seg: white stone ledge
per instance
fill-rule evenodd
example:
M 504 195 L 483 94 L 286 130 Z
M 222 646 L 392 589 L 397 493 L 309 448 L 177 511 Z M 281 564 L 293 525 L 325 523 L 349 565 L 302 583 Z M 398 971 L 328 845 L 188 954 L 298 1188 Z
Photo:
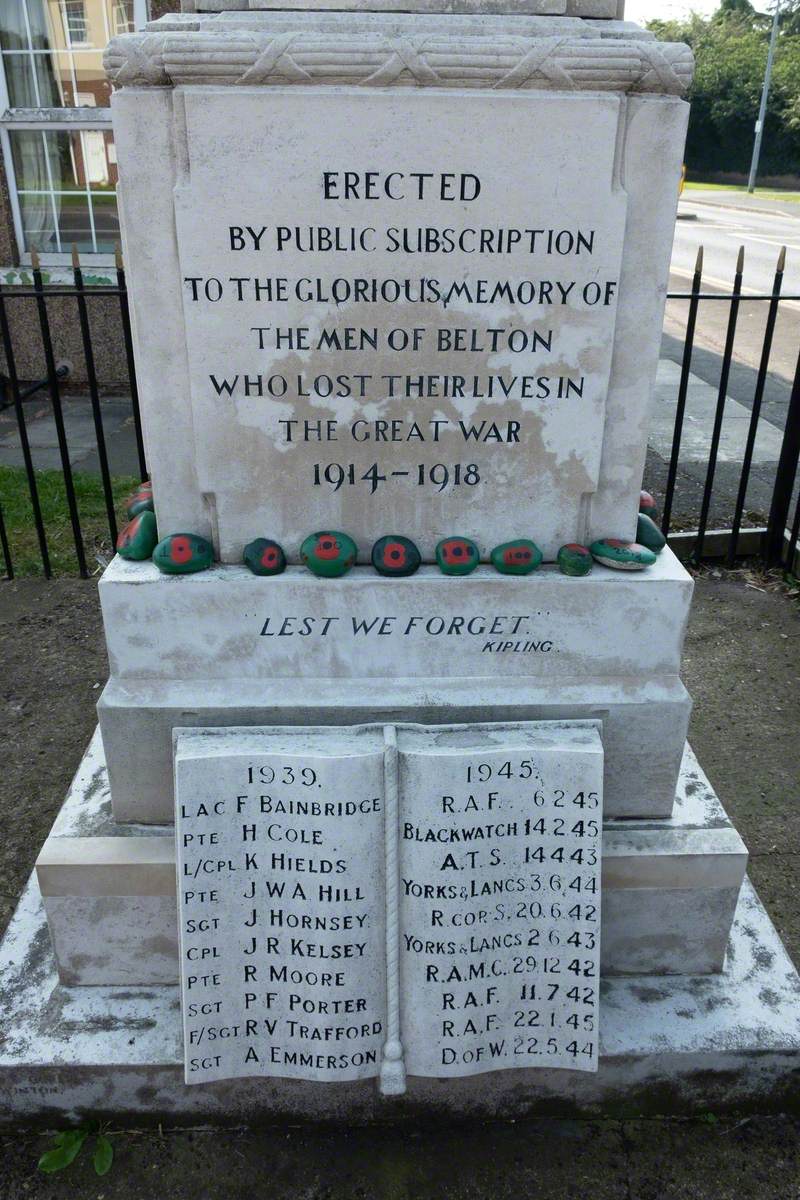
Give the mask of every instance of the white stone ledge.
M 462 578 L 445 577 L 434 566 L 424 566 L 413 576 L 401 579 L 382 578 L 370 567 L 357 567 L 340 580 L 318 579 L 303 567 L 290 567 L 279 577 L 255 577 L 244 567 L 225 565 L 189 576 L 164 576 L 152 564 L 113 559 L 100 581 L 100 595 L 112 677 L 121 680 L 185 680 L 365 679 L 540 678 L 553 684 L 595 676 L 638 678 L 678 674 L 693 585 L 691 577 L 668 549 L 644 572 L 620 572 L 596 565 L 589 577 L 564 577 L 552 563 L 527 577 L 503 576 L 487 565 Z
M 295 678 L 216 680 L 111 679 L 101 695 L 98 710 L 112 788 L 114 813 L 118 821 L 160 823 L 173 820 L 172 730 L 177 727 L 223 727 L 249 725 L 350 725 L 379 721 L 430 724 L 499 721 L 585 719 L 602 720 L 605 814 L 610 817 L 662 817 L 671 813 L 691 706 L 690 698 L 677 676 L 646 679 L 588 677 L 582 680 L 551 681 L 534 678 L 484 679 L 323 679 Z

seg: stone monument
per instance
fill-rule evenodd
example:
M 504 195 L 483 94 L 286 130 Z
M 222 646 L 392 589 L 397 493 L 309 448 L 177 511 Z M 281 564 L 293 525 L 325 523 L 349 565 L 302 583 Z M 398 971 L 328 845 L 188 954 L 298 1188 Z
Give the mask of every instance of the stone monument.
M 99 702 L 99 725 L 0 950 L 0 1092 L 13 1118 L 85 1114 L 184 1120 L 373 1119 L 708 1109 L 784 1093 L 797 1069 L 799 980 L 745 875 L 747 852 L 685 742 L 691 703 L 678 674 L 693 584 L 670 550 L 633 550 L 667 279 L 692 67 L 691 53 L 624 22 L 616 0 L 373 0 L 355 10 L 342 0 L 185 0 L 184 9 L 107 48 L 139 386 L 151 482 L 130 507 L 139 515 L 99 584 L 111 675 Z

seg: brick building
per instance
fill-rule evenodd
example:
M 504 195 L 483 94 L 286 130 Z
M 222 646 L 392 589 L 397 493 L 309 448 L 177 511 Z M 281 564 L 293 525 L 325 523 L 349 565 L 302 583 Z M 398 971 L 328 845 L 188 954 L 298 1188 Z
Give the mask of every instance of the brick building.
M 0 147 L 0 282 L 9 285 L 30 282 L 31 249 L 38 252 L 46 280 L 68 279 L 72 245 L 78 248 L 87 283 L 111 282 L 119 230 L 115 190 L 117 171 L 109 105 L 110 87 L 102 67 L 102 52 L 111 36 L 141 27 L 149 19 L 180 8 L 180 0 L 0 0 Z M 92 332 L 100 382 L 112 390 L 127 379 L 117 304 L 92 304 Z M 18 300 L 8 306 L 18 373 L 26 381 L 44 376 L 44 363 L 34 302 Z M 76 306 L 72 297 L 50 299 L 49 306 L 56 357 L 72 362 L 71 388 L 86 379 Z M 0 350 L 0 371 L 5 369 Z

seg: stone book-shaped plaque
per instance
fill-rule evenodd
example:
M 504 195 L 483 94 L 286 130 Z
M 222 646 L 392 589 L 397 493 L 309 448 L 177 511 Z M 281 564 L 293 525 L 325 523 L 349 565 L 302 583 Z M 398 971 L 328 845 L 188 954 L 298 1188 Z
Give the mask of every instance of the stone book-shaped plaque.
M 404 1091 L 406 1074 L 450 1078 L 517 1066 L 597 1070 L 603 752 L 597 722 L 577 721 L 427 727 L 417 726 L 176 730 L 175 736 L 176 826 L 186 1082 L 192 1083 L 250 1075 L 342 1082 L 379 1076 L 385 1094 Z

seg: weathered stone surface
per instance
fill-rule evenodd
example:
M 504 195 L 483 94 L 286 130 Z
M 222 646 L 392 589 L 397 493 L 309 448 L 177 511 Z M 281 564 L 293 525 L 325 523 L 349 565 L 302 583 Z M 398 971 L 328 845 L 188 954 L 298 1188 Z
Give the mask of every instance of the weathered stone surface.
M 282 573 L 286 567 L 286 558 L 282 547 L 275 541 L 264 538 L 259 538 L 249 543 L 245 548 L 243 554 L 243 561 L 255 575 L 264 576 L 272 576 Z
M 168 536 L 158 543 L 153 552 L 153 562 L 163 574 L 191 574 L 208 569 L 214 564 L 213 547 L 209 541 L 197 534 L 177 533 Z
M 637 523 L 637 542 L 656 554 L 660 553 L 666 545 L 666 539 L 654 520 L 646 514 L 640 512 Z
M 657 506 L 654 498 L 651 493 L 645 490 L 640 490 L 639 512 L 648 516 L 655 521 L 658 514 Z
M 157 525 L 154 513 L 149 510 L 144 510 L 135 515 L 119 534 L 116 545 L 117 552 L 125 559 L 136 561 L 148 560 L 153 554 L 158 541 Z
M 592 571 L 593 565 L 592 556 L 588 548 L 577 543 L 567 543 L 558 550 L 557 563 L 560 571 L 563 575 L 578 577 L 587 575 Z
M 541 564 L 543 560 L 543 553 L 533 540 L 520 538 L 502 544 L 494 548 L 491 552 L 490 558 L 493 565 L 501 574 L 516 575 L 527 575 L 536 570 Z
M 462 576 L 471 573 L 478 566 L 480 559 L 480 554 L 477 546 L 471 539 L 457 536 L 444 538 L 436 544 L 435 552 L 436 562 L 444 575 Z
M 114 822 L 100 731 L 93 737 L 37 863 L 37 874 L 47 913 L 62 981 L 72 985 L 151 985 L 177 982 L 179 941 L 176 919 L 175 837 L 172 825 L 130 826 Z M 604 823 L 601 974 L 692 975 L 720 972 L 737 895 L 746 868 L 747 852 L 688 745 L 684 754 L 672 817 L 659 820 L 611 820 Z
M 387 21 L 360 11 L 335 18 L 333 73 L 323 61 L 333 18 L 310 12 L 275 17 L 270 41 L 220 29 L 202 79 L 191 72 L 199 63 L 191 36 L 145 35 L 123 66 L 114 102 L 127 238 L 149 252 L 130 266 L 137 329 L 150 329 L 140 379 L 163 530 L 212 528 L 222 561 L 237 562 L 254 529 L 270 529 L 294 563 L 304 531 L 330 523 L 350 530 L 362 547 L 362 562 L 387 527 L 410 532 L 428 562 L 438 539 L 457 528 L 476 540 L 483 555 L 510 535 L 508 513 L 517 510 L 516 529 L 532 529 L 550 561 L 565 541 L 587 542 L 611 529 L 633 538 L 646 439 L 646 415 L 657 353 L 686 107 L 669 95 L 630 96 L 624 104 L 597 83 L 612 66 L 633 86 L 644 62 L 648 90 L 674 80 L 661 44 L 646 38 L 629 53 L 622 41 L 581 25 L 581 49 L 603 59 L 602 75 L 582 61 L 573 78 L 562 64 L 558 29 L 545 70 L 523 31 L 523 19 L 437 17 L 435 35 L 458 40 L 458 66 L 472 82 L 468 97 L 451 88 L 457 63 L 446 65 L 408 15 Z M 449 179 L 472 173 L 483 182 L 476 197 L 326 197 L 310 162 L 335 159 L 358 172 L 446 171 Z M 298 246 L 292 231 L 276 255 L 276 230 L 330 230 L 333 200 L 343 236 L 375 229 L 374 250 Z M 539 234 L 535 245 L 499 249 L 493 230 L 514 235 L 528 227 L 532 208 L 542 229 L 573 242 L 574 254 L 555 252 Z M 276 327 L 300 329 L 309 342 L 275 358 L 275 376 L 263 370 Z M 424 328 L 423 346 L 398 353 L 386 344 L 403 308 L 402 329 Z M 157 70 L 158 75 L 198 85 L 173 94 L 163 87 L 129 87 L 139 71 Z M 503 39 L 482 68 L 475 67 L 476 37 L 491 26 Z M 333 281 L 374 281 L 376 296 L 331 296 Z M 403 230 L 416 246 L 398 274 L 399 254 L 385 241 L 388 230 Z M 459 289 L 459 307 L 418 286 L 423 278 Z M 466 233 L 465 253 L 451 253 L 435 239 L 444 229 Z M 533 332 L 541 337 L 529 361 L 504 342 Z M 345 331 L 376 333 L 377 349 L 343 346 Z M 252 293 L 266 262 L 275 262 L 270 295 Z M 350 74 L 355 86 L 322 94 L 322 82 Z M 413 297 L 413 313 L 391 296 L 391 280 Z M 271 222 L 258 246 L 236 231 L 261 230 L 268 214 Z M 470 230 L 488 233 L 484 250 L 472 255 Z M 528 394 L 548 370 L 550 398 Z M 564 158 L 554 182 L 537 164 Z M 493 353 L 487 330 L 502 326 L 504 344 Z M 338 374 L 348 375 L 347 394 L 327 390 Z M 305 422 L 321 422 L 320 442 L 304 436 Z M 297 65 L 305 36 L 311 37 L 307 68 Z M 414 64 L 390 47 L 415 45 Z M 376 422 L 396 428 L 398 436 L 383 441 Z M 263 478 L 282 478 L 280 494 L 263 487 Z M 354 66 L 355 42 L 364 47 L 364 63 Z M 142 167 L 140 147 L 146 142 L 153 157 Z M 171 412 L 162 411 L 167 371 Z M 384 384 L 389 354 L 394 389 Z M 271 386 L 286 393 L 266 404 Z M 505 298 L 487 306 L 483 294 Z
M 404 678 L 402 653 L 388 654 L 389 665 L 378 678 L 320 678 L 306 672 L 294 678 L 270 674 L 271 655 L 251 652 L 247 671 L 225 680 L 111 679 L 100 696 L 98 711 L 108 761 L 115 817 L 124 822 L 168 823 L 174 817 L 172 729 L 187 725 L 222 726 L 368 723 L 375 720 L 435 723 L 454 722 L 592 718 L 602 715 L 605 756 L 604 793 L 608 816 L 659 817 L 671 813 L 692 704 L 678 677 L 594 677 L 548 653 L 547 675 L 514 676 L 521 666 L 512 659 L 502 661 L 502 681 L 467 676 L 472 661 L 481 662 L 480 644 L 473 652 L 465 643 L 434 651 L 428 646 L 428 677 Z M 474 577 L 458 582 L 439 574 L 440 585 L 460 595 Z M 579 584 L 564 580 L 573 592 L 585 592 L 598 572 Z M 367 664 L 377 656 L 360 641 L 355 650 Z M 464 678 L 445 678 L 434 674 L 440 661 L 447 672 L 460 671 Z M 299 639 L 275 636 L 260 640 L 271 646 Z M 534 592 L 540 583 L 537 577 L 515 581 Z M 184 594 L 185 624 L 191 624 L 191 596 Z M 339 596 L 340 588 L 315 587 L 322 596 Z M 503 589 L 516 580 L 492 573 Z M 289 576 L 285 575 L 262 583 L 272 589 Z M 405 580 L 383 580 L 388 588 L 401 588 Z M 343 657 L 348 654 L 341 642 L 330 639 Z M 373 628 L 378 644 L 393 639 L 378 637 L 379 621 Z M 251 643 L 240 637 L 243 655 Z M 161 591 L 187 592 L 186 588 L 165 589 Z M 586 636 L 594 636 L 591 621 Z M 653 613 L 661 615 L 653 600 Z
M 421 566 L 421 555 L 415 543 L 410 539 L 400 535 L 387 535 L 377 540 L 372 548 L 371 559 L 373 566 L 379 574 L 390 577 L 405 577 L 414 574 Z
M 657 556 L 645 546 L 635 543 L 616 538 L 604 538 L 593 542 L 590 547 L 591 554 L 598 563 L 617 570 L 632 571 L 641 570 L 655 563 Z
M 452 581 L 431 564 L 407 578 L 384 578 L 368 567 L 355 567 L 335 590 L 322 588 L 304 567 L 290 565 L 278 578 L 258 579 L 243 565 L 219 565 L 186 580 L 184 588 L 166 588 L 155 566 L 115 560 L 105 571 L 99 586 L 111 671 L 117 679 L 212 680 L 318 679 L 483 678 L 498 686 L 513 677 L 543 677 L 555 695 L 565 678 L 623 677 L 645 681 L 658 676 L 677 676 L 693 586 L 692 579 L 668 547 L 651 570 L 635 576 L 597 566 L 578 588 L 553 565 L 544 564 L 533 577 L 500 576 L 489 563 L 480 565 L 453 590 Z M 300 635 L 306 617 L 310 634 Z
M 347 534 L 336 531 L 320 531 L 310 535 L 303 540 L 300 549 L 300 559 L 314 575 L 325 578 L 337 578 L 346 574 L 354 564 L 357 556 L 357 547 L 355 541 Z
M 542 1070 L 497 1073 L 448 1083 L 408 1076 L 408 1094 L 392 1102 L 391 1119 L 412 1125 L 450 1115 L 478 1119 L 592 1116 L 630 1110 L 671 1115 L 762 1108 L 780 1112 L 796 1101 L 800 1040 L 797 1017 L 800 979 L 751 885 L 744 883 L 722 975 L 618 978 L 603 981 L 600 1064 L 597 1074 Z M 307 1084 L 287 1081 L 265 1087 L 263 1080 L 229 1081 L 188 1089 L 183 1082 L 181 1018 L 177 987 L 63 987 L 59 983 L 36 879 L 31 880 L 0 947 L 0 1122 L 10 1125 L 35 1120 L 60 1127 L 68 1116 L 97 1114 L 128 1124 L 139 1116 L 182 1123 L 314 1121 L 368 1123 L 387 1119 L 387 1106 L 371 1080 L 310 1089 Z

